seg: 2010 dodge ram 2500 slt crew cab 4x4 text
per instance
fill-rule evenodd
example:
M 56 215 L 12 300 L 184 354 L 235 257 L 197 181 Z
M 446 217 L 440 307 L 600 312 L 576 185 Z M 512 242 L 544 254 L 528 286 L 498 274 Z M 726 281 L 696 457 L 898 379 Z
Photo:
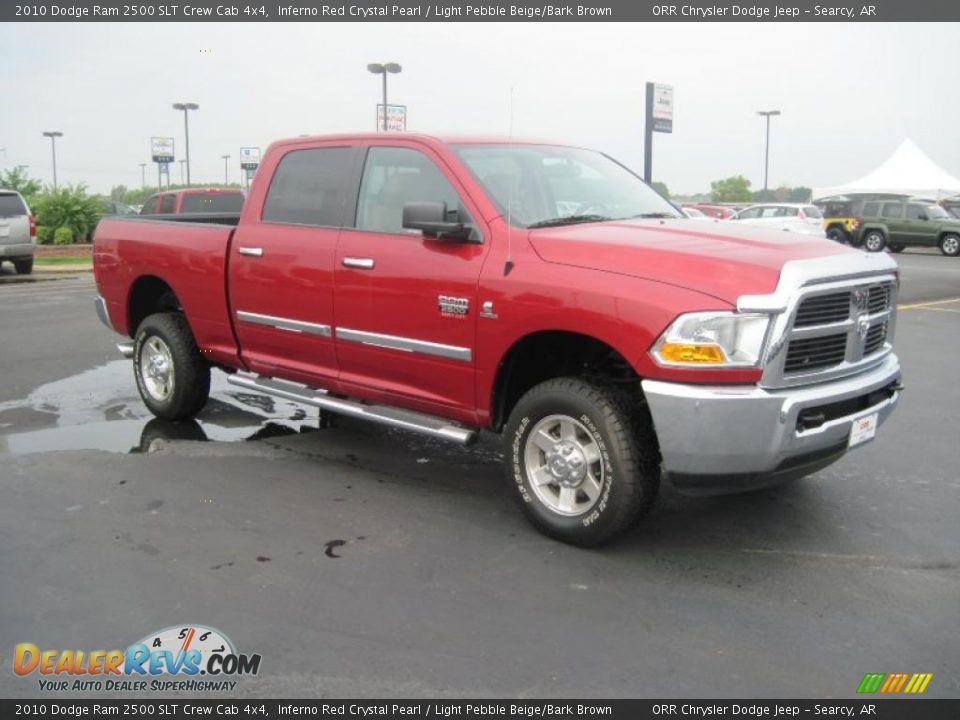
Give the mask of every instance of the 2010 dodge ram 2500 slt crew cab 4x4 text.
M 211 367 L 221 368 L 241 387 L 467 444 L 481 428 L 503 434 L 508 477 L 528 519 L 555 538 L 588 547 L 609 540 L 630 527 L 653 502 L 663 472 L 683 492 L 715 493 L 756 488 L 823 468 L 872 436 L 899 400 L 900 365 L 892 351 L 898 278 L 895 261 L 810 237 L 801 242 L 780 232 L 732 224 L 689 221 L 626 168 L 598 151 L 541 143 L 386 134 L 296 138 L 271 145 L 241 214 L 203 223 L 184 218 L 103 219 L 96 233 L 94 250 L 98 316 L 114 330 L 133 339 L 119 347 L 132 358 L 139 393 L 153 414 L 176 421 L 199 413 L 208 397 Z

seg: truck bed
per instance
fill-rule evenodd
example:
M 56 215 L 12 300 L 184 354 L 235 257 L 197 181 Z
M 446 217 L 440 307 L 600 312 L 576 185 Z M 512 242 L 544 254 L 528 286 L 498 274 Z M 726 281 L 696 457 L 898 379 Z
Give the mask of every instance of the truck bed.
M 138 313 L 137 298 L 150 292 L 149 285 L 158 280 L 177 289 L 177 298 L 189 318 L 198 344 L 211 361 L 233 364 L 237 362 L 238 352 L 232 329 L 224 283 L 227 276 L 227 261 L 231 240 L 240 214 L 144 216 L 133 218 L 106 218 L 98 225 L 94 238 L 94 257 L 98 283 L 107 302 L 110 317 L 117 332 L 132 336 L 141 317 Z M 143 268 L 150 268 L 150 275 L 144 278 Z M 131 298 L 125 305 L 120 298 Z

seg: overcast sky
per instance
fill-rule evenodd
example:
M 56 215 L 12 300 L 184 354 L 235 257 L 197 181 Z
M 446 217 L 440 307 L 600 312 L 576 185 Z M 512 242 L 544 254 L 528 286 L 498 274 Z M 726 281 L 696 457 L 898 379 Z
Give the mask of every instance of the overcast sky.
M 57 150 L 60 183 L 87 183 L 93 191 L 107 192 L 115 184 L 138 186 L 152 135 L 174 136 L 179 158 L 183 152 L 183 116 L 169 108 L 175 100 L 200 103 L 190 123 L 192 180 L 206 183 L 223 180 L 223 154 L 231 154 L 230 179 L 238 181 L 238 148 L 298 134 L 373 130 L 381 83 L 364 69 L 368 62 L 393 61 L 403 64 L 403 73 L 390 77 L 390 101 L 408 105 L 408 130 L 507 135 L 511 127 L 510 96 L 513 87 L 513 135 L 570 141 L 601 149 L 642 171 L 644 82 L 651 80 L 675 85 L 674 133 L 654 135 L 654 175 L 676 193 L 708 191 L 710 181 L 740 172 L 761 188 L 763 180 L 764 123 L 755 110 L 779 108 L 783 114 L 772 121 L 770 184 L 821 186 L 851 182 L 875 168 L 908 136 L 947 171 L 960 177 L 960 90 L 957 83 L 957 27 L 950 24 L 697 24 L 491 24 L 279 24 L 44 24 L 0 25 L 0 59 L 5 77 L 0 127 L 0 168 L 23 164 L 44 182 L 51 182 L 50 141 L 40 134 L 45 130 L 63 131 Z M 156 183 L 156 167 L 150 164 L 146 181 Z M 179 181 L 179 165 L 171 169 L 172 181 Z

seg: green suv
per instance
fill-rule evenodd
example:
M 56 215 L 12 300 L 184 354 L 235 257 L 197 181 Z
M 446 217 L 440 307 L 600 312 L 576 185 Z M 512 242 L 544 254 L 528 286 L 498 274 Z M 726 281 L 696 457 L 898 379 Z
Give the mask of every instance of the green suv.
M 960 256 L 960 220 L 951 216 L 943 207 L 928 201 L 905 200 L 864 201 L 860 214 L 860 241 L 865 249 L 876 253 L 887 247 L 893 252 L 899 252 L 908 246 L 938 246 L 943 254 L 949 256 Z

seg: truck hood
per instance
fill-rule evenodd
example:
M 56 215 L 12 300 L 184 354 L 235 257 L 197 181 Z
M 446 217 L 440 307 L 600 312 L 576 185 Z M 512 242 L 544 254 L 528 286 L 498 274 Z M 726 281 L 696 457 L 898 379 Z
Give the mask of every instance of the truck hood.
M 829 240 L 798 233 L 747 226 L 729 222 L 678 219 L 674 220 L 625 220 L 530 230 L 529 239 L 536 253 L 547 262 L 627 275 L 695 290 L 734 304 L 739 296 L 772 293 L 775 289 L 783 266 L 787 261 L 847 254 L 858 252 Z

